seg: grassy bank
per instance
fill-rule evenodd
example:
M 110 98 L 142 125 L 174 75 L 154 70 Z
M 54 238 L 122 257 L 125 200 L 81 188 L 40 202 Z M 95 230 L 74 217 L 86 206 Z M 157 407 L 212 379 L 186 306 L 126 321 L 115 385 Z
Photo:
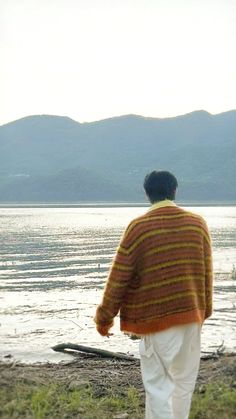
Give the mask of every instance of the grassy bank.
M 215 382 L 217 383 L 207 385 L 202 389 L 201 387 L 195 391 L 193 399 L 191 412 L 190 419 L 232 419 L 236 418 L 236 389 L 235 383 L 227 384 L 223 382 Z
M 96 397 L 93 393 L 92 388 L 88 386 L 83 388 L 72 389 L 56 384 L 33 386 L 30 384 L 23 383 L 7 388 L 0 389 L 0 398 L 1 402 L 0 411 L 0 417 L 5 418 L 35 418 L 39 419 L 48 418 L 67 418 L 96 419 L 127 418 L 140 419 L 144 417 L 144 401 L 137 389 L 131 387 L 127 389 L 123 396 L 112 394 L 101 397 Z M 209 384 L 195 392 L 192 405 L 190 419 L 232 419 L 236 417 L 236 389 L 231 385 L 219 382 L 213 384 Z
M 58 385 L 40 386 L 36 388 L 24 385 L 23 387 L 16 387 L 12 389 L 11 394 L 4 390 L 0 394 L 1 405 L 0 410 L 0 417 L 7 418 L 35 418 L 39 419 L 46 418 L 76 418 L 91 419 L 100 418 L 109 419 L 125 412 L 129 415 L 126 417 L 142 418 L 142 409 L 140 406 L 140 400 L 139 395 L 136 389 L 132 388 L 127 389 L 126 395 L 122 397 L 117 397 L 111 394 L 104 397 L 95 397 L 91 388 L 76 389 L 70 390 L 64 386 L 62 387 Z
M 0 363 L 0 417 L 4 419 L 24 418 L 29 419 L 76 419 L 144 419 L 145 396 L 141 378 L 139 362 L 135 361 L 111 360 L 87 355 L 78 357 L 74 362 L 66 364 L 40 364 L 26 365 L 18 364 L 13 361 L 9 363 Z M 190 419 L 236 419 L 236 354 L 227 354 L 217 358 L 201 361 L 200 369 L 196 388 L 193 399 Z

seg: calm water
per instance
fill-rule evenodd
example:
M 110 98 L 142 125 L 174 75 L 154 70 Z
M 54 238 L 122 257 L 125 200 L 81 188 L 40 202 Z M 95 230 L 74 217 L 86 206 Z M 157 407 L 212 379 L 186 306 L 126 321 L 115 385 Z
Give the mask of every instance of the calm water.
M 96 305 L 100 302 L 102 291 L 113 255 L 123 230 L 131 219 L 145 212 L 147 208 L 115 207 L 117 208 L 88 207 L 90 208 L 0 208 L 0 277 L 0 358 L 11 353 L 18 360 L 31 361 L 48 360 L 55 361 L 69 358 L 69 356 L 54 353 L 49 347 L 58 343 L 70 342 L 138 354 L 137 342 L 120 333 L 117 320 L 113 331 L 114 335 L 110 339 L 100 337 L 95 330 L 93 321 Z M 196 207 L 191 210 L 204 216 L 208 223 L 213 240 L 215 277 L 214 314 L 204 325 L 202 338 L 203 350 L 210 350 L 223 342 L 228 350 L 236 350 L 236 300 L 235 296 L 236 278 L 232 280 L 232 272 L 236 263 L 236 207 Z

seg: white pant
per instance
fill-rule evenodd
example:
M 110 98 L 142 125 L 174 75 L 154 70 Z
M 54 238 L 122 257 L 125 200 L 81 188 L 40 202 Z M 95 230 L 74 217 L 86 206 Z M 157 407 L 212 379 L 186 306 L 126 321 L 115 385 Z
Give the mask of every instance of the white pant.
M 200 340 L 201 326 L 195 322 L 190 324 L 173 327 L 166 330 L 145 336 L 141 339 L 139 348 L 141 360 L 141 368 L 142 378 L 146 394 L 146 419 L 187 419 L 189 415 L 191 400 L 194 389 L 199 367 L 200 357 Z

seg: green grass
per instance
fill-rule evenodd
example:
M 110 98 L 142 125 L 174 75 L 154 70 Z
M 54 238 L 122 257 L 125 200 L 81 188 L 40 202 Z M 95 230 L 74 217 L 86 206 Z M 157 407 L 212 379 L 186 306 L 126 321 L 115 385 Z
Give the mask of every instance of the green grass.
M 0 417 L 6 419 L 22 418 L 31 419 L 42 419 L 46 418 L 55 419 L 70 419 L 74 418 L 89 419 L 111 419 L 122 414 L 127 413 L 129 418 L 136 419 L 144 418 L 144 413 L 143 400 L 141 400 L 138 392 L 135 388 L 129 387 L 124 396 L 119 396 L 111 393 L 103 397 L 95 397 L 91 387 L 70 390 L 64 385 L 31 385 L 22 382 L 12 386 L 0 388 Z M 236 418 L 236 389 L 229 385 L 218 383 L 206 385 L 200 392 L 196 390 L 193 399 L 190 419 L 232 419 Z
M 40 386 L 36 388 L 32 388 L 28 386 L 22 386 L 18 385 L 12 389 L 0 389 L 0 417 L 5 418 L 33 418 L 37 419 L 50 418 L 62 418 L 67 419 L 76 418 L 91 419 L 98 418 L 110 419 L 115 415 L 120 413 L 127 412 L 130 418 L 141 418 L 140 400 L 137 390 L 133 388 L 129 388 L 124 397 L 118 397 L 112 394 L 105 397 L 98 398 L 94 397 L 91 388 L 77 389 L 70 391 L 63 386 L 56 385 Z
M 192 407 L 190 417 L 189 419 L 236 419 L 236 388 L 231 386 L 224 383 L 218 382 L 219 383 L 209 384 L 202 389 L 204 390 L 200 392 L 195 392 L 192 403 Z

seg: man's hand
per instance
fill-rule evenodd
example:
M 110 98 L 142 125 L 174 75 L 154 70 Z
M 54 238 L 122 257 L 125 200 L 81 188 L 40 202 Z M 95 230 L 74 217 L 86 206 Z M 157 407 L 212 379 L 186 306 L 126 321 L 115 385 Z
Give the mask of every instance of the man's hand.
M 112 333 L 109 333 L 109 328 L 110 330 L 111 325 L 101 325 L 97 324 L 96 327 L 96 328 L 98 332 L 101 336 L 105 336 L 109 337 L 113 335 Z

